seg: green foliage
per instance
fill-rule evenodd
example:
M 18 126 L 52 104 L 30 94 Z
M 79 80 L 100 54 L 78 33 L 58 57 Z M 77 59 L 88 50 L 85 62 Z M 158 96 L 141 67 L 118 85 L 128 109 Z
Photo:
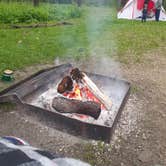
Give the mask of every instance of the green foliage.
M 3 112 L 9 111 L 13 111 L 13 110 L 16 106 L 16 104 L 8 102 L 4 102 L 6 103 L 0 103 L 0 111 L 5 111 Z
M 110 144 L 106 144 L 103 142 L 98 142 L 94 145 L 95 144 L 89 144 L 91 143 L 84 145 L 85 146 L 81 149 L 83 149 L 82 156 L 83 156 L 83 160 L 91 164 L 92 165 L 99 165 L 103 166 L 101 165 L 111 166 L 110 155 L 109 157 L 108 153 L 109 155 L 112 148 Z
M 53 7 L 50 5 L 48 5 L 49 10 L 48 11 L 48 21 L 53 20 L 63 20 L 72 18 L 76 18 L 81 16 L 81 10 L 77 7 L 73 5 L 55 5 L 54 3 Z
M 131 92 L 132 94 L 136 94 L 140 91 L 140 87 L 136 86 L 137 85 L 132 85 L 131 88 Z
M 163 0 L 163 4 L 165 10 L 166 8 L 166 0 Z
M 40 22 L 44 22 L 54 20 L 58 21 L 60 20 L 64 20 L 72 18 L 80 17 L 81 16 L 81 12 L 80 9 L 73 5 L 66 5 L 48 4 L 42 4 L 38 7 L 35 7 L 35 8 L 29 3 L 0 3 L 0 23 L 23 23 Z
M 90 6 L 88 5 L 97 6 L 115 6 L 117 4 L 117 0 L 83 0 L 82 3 L 87 5 Z
M 115 17 L 116 13 L 114 12 L 116 11 L 109 8 L 101 7 L 103 8 L 84 8 L 84 14 L 81 18 L 77 19 L 69 20 L 74 24 L 70 26 L 60 26 L 44 28 L 20 29 L 14 29 L 6 28 L 7 25 L 0 25 L 0 72 L 7 68 L 14 70 L 35 64 L 50 62 L 54 62 L 55 58 L 70 58 L 79 60 L 95 54 L 96 55 L 102 56 L 106 55 L 115 58 L 120 61 L 124 63 L 132 62 L 140 62 L 142 58 L 146 52 L 151 51 L 158 48 L 165 48 L 166 38 L 166 22 L 157 22 L 151 21 L 144 23 L 140 21 L 117 20 Z

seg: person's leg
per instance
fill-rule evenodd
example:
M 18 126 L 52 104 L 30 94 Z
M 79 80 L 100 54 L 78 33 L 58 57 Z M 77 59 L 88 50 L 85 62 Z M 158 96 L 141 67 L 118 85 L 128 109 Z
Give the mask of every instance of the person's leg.
M 158 20 L 159 22 L 160 13 L 160 9 L 158 12 Z
M 155 19 L 157 22 L 157 10 L 156 8 L 155 15 Z
M 142 16 L 142 23 L 144 20 L 144 13 Z
M 148 13 L 145 13 L 144 20 L 146 23 L 147 14 Z
M 159 21 L 160 11 L 159 9 L 156 9 L 155 17 L 156 21 Z
M 147 14 L 143 13 L 142 20 L 142 22 L 145 22 L 146 20 L 146 15 Z

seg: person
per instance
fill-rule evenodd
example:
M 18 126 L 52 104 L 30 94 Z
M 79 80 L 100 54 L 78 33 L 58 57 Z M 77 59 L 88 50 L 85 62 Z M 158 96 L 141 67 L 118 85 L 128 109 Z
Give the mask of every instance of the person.
M 89 164 L 76 159 L 72 158 L 63 157 L 57 154 L 54 154 L 54 155 L 49 152 L 30 146 L 28 143 L 21 139 L 16 137 L 10 136 L 3 136 L 5 137 L 0 137 L 0 165 L 3 166 L 92 166 Z
M 144 5 L 142 12 L 142 22 L 146 22 L 147 12 L 147 4 L 145 2 Z
M 162 0 L 157 0 L 155 4 L 156 11 L 155 14 L 155 20 L 158 21 L 159 21 L 160 13 L 160 12 L 162 5 Z
M 153 0 L 149 0 L 147 4 L 148 4 L 147 11 L 147 17 L 149 18 L 153 18 L 155 14 L 155 4 Z

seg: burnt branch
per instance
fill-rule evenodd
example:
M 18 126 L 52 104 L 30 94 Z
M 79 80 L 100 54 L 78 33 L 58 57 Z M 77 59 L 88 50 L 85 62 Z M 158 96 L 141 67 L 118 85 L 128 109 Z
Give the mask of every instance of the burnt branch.
M 76 82 L 81 82 L 83 85 L 88 87 L 88 88 L 99 101 L 104 105 L 107 110 L 111 110 L 112 104 L 112 103 L 108 96 L 105 95 L 96 85 L 85 73 L 80 71 L 78 68 L 74 68 L 71 72 L 70 74 L 71 74 L 72 79 L 78 81 Z
M 72 69 L 72 71 L 70 73 L 71 76 L 74 81 L 75 79 L 77 83 L 78 82 L 83 78 L 83 74 L 82 73 L 78 68 L 76 68 Z
M 70 76 L 65 76 L 59 84 L 57 90 L 59 93 L 63 93 L 67 91 L 71 91 L 73 88 L 73 82 Z
M 88 115 L 96 119 L 98 119 L 99 116 L 101 112 L 100 104 L 97 103 L 92 101 L 85 101 L 85 102 L 78 100 L 73 99 L 69 99 L 62 97 L 56 97 L 53 99 L 52 106 L 56 111 L 57 111 L 61 113 L 74 113 Z

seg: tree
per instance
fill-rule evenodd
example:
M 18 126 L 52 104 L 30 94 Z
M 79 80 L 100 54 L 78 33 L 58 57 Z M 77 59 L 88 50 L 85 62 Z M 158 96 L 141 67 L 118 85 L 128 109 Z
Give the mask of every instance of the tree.
M 82 0 L 77 0 L 77 3 L 79 7 L 81 6 L 82 2 Z
M 75 2 L 78 6 L 79 8 L 81 6 L 82 2 L 82 0 L 75 0 L 72 2 Z
M 34 7 L 39 6 L 39 0 L 33 0 L 33 5 L 36 6 Z
M 119 0 L 122 7 L 123 6 L 127 3 L 127 0 Z
M 163 5 L 166 10 L 166 0 L 163 0 Z

